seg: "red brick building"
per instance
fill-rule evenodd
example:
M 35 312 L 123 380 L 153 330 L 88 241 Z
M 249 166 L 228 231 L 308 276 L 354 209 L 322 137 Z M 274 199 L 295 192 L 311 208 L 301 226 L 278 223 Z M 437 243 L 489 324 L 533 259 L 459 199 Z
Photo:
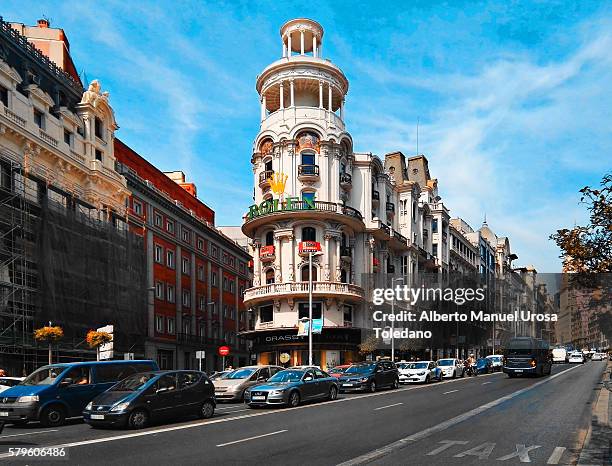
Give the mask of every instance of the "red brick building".
M 114 146 L 118 172 L 125 176 L 132 194 L 128 211 L 128 222 L 132 232 L 143 236 L 147 255 L 147 277 L 149 288 L 148 311 L 148 327 L 146 331 L 145 356 L 157 360 L 161 368 L 197 368 L 196 351 L 205 349 L 206 357 L 203 367 L 208 371 L 221 369 L 222 363 L 216 349 L 222 345 L 230 346 L 232 353 L 226 360 L 226 365 L 240 366 L 250 362 L 247 343 L 236 334 L 246 328 L 247 316 L 242 300 L 243 292 L 250 284 L 248 264 L 250 257 L 248 253 L 214 227 L 214 211 L 197 198 L 195 185 L 186 182 L 182 172 L 163 173 L 118 139 L 115 139 Z

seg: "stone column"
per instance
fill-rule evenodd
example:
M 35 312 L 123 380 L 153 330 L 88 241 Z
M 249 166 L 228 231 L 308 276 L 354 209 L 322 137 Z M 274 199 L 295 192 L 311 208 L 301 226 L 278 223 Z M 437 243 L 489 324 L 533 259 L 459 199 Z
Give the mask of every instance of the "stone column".
M 292 78 L 290 81 L 290 107 L 294 107 L 295 106 L 294 97 L 294 81 Z
M 296 249 L 295 240 L 295 235 L 292 234 L 288 236 L 288 238 L 291 248 L 291 254 L 290 259 L 291 263 L 289 265 L 289 280 L 290 282 L 294 282 L 296 281 L 295 272 L 295 247 Z
M 321 79 L 319 82 L 319 108 L 324 108 L 323 103 L 323 82 Z
M 275 258 L 274 262 L 275 276 L 275 283 L 282 283 L 282 263 L 281 258 L 282 238 L 279 236 L 275 236 L 274 240 L 275 244 Z
M 279 87 L 280 108 L 280 109 L 284 109 L 284 83 L 282 80 Z
M 283 37 L 283 41 L 282 56 L 283 58 L 286 57 L 287 53 L 285 52 L 287 52 L 287 48 Z
M 330 82 L 328 85 L 328 111 L 331 112 L 332 110 L 332 86 Z
M 312 43 L 313 57 L 317 58 L 317 42 L 316 37 L 313 33 Z
M 289 33 L 288 36 L 287 54 L 287 57 L 290 58 L 292 53 L 292 42 L 291 33 Z
M 343 98 L 341 99 L 340 110 L 340 119 L 343 120 L 344 120 L 344 109 L 345 99 Z
M 253 286 L 260 286 L 261 282 L 260 276 L 261 272 L 260 257 L 260 249 L 261 245 L 258 241 L 253 243 L 254 249 L 254 254 L 253 259 L 254 263 L 253 268 Z
M 325 232 L 324 239 L 325 256 L 324 265 L 324 281 L 330 281 L 330 268 L 331 256 L 329 247 L 330 239 L 333 237 L 329 234 Z
M 301 55 L 304 55 L 305 53 L 305 38 L 304 31 L 300 31 L 300 47 Z
M 340 255 L 341 241 L 341 237 L 336 235 L 335 239 L 336 247 L 336 277 L 335 281 L 340 282 L 341 280 L 341 262 Z

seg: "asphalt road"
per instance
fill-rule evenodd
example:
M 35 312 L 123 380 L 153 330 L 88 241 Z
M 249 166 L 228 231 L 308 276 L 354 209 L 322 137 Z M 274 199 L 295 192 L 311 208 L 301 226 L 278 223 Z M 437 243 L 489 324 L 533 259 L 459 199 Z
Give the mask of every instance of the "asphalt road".
M 56 459 L 48 457 L 38 460 L 47 463 L 67 461 L 71 464 L 122 464 L 139 465 L 174 464 L 325 465 L 372 463 L 377 465 L 424 464 L 516 464 L 527 461 L 537 464 L 572 464 L 576 459 L 589 423 L 594 390 L 605 368 L 605 363 L 591 362 L 581 366 L 556 365 L 551 377 L 508 379 L 503 373 L 446 381 L 425 386 L 411 386 L 369 394 L 340 395 L 337 401 L 309 404 L 290 409 L 277 408 L 252 410 L 240 405 L 220 404 L 214 418 L 204 421 L 191 419 L 176 423 L 155 426 L 141 431 L 92 429 L 78 420 L 58 429 L 46 429 L 34 423 L 24 427 L 7 426 L 0 438 L 0 463 L 25 464 L 5 456 L 10 448 L 64 447 L 67 456 Z

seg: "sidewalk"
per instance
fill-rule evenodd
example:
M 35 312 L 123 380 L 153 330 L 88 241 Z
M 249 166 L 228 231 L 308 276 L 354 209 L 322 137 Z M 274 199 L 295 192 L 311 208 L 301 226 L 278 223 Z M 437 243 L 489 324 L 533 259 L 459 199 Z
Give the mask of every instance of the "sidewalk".
M 605 466 L 612 465 L 612 362 L 608 360 L 608 364 L 603 376 L 600 390 L 593 408 L 593 412 L 592 423 L 586 438 L 578 463 L 579 466 Z

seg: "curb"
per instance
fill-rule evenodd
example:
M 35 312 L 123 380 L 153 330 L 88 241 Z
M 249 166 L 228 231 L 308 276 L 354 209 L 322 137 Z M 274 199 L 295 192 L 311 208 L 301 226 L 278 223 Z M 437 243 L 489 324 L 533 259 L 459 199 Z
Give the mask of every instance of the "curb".
M 577 465 L 580 466 L 604 466 L 612 464 L 612 420 L 610 416 L 610 404 L 612 401 L 612 385 L 607 381 L 611 379 L 612 363 L 608 362 L 606 370 L 602 373 L 602 380 L 599 384 L 599 392 L 596 403 L 593 406 L 592 419 Z

